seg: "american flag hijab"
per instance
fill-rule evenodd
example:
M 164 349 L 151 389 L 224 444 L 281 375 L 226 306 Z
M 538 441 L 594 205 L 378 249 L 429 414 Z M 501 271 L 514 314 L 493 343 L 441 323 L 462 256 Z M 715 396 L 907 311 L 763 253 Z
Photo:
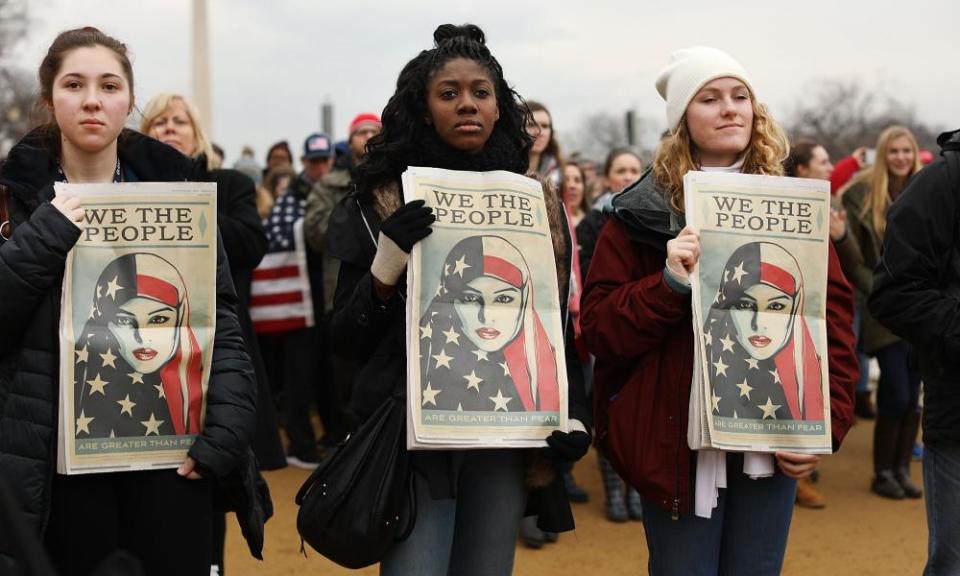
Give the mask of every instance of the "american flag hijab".
M 709 312 L 704 328 L 710 373 L 713 377 L 712 413 L 723 417 L 792 420 L 820 420 L 824 419 L 820 360 L 803 316 L 804 290 L 802 273 L 796 259 L 780 245 L 767 242 L 753 242 L 741 246 L 733 252 L 723 269 L 720 286 Z M 789 297 L 777 299 L 783 309 L 772 311 L 747 293 L 756 285 L 766 285 Z M 741 326 L 763 324 L 771 329 L 764 334 L 740 334 L 734 314 L 739 315 Z M 769 337 L 766 346 L 772 346 L 772 353 L 757 355 L 750 338 L 759 338 L 761 345 L 765 336 Z M 787 314 L 786 319 L 773 315 Z
M 421 344 L 422 405 L 423 409 L 478 411 L 559 411 L 559 393 L 555 351 L 535 309 L 532 283 L 529 268 L 519 250 L 502 237 L 486 235 L 468 237 L 457 243 L 445 259 L 437 292 L 418 325 Z M 470 333 L 457 309 L 474 281 L 482 277 L 493 278 L 520 292 L 520 299 L 510 304 L 517 309 L 513 326 L 499 326 L 510 333 L 503 346 L 495 350 L 485 350 L 476 344 L 478 336 Z M 482 309 L 490 302 L 484 302 L 464 313 L 483 315 Z
M 95 290 L 93 307 L 75 348 L 75 401 L 78 418 L 77 437 L 117 437 L 196 434 L 200 432 L 203 412 L 202 367 L 201 348 L 189 323 L 190 311 L 185 283 L 177 269 L 168 261 L 154 254 L 136 253 L 122 256 L 109 263 L 100 274 Z M 170 327 L 131 327 L 137 330 L 164 330 L 162 343 L 153 352 L 167 358 L 150 373 L 139 372 L 129 358 L 135 358 L 136 351 L 124 349 L 125 339 L 117 336 L 123 331 L 118 321 L 124 314 L 123 306 L 136 298 L 146 299 L 162 309 L 168 307 L 176 312 Z

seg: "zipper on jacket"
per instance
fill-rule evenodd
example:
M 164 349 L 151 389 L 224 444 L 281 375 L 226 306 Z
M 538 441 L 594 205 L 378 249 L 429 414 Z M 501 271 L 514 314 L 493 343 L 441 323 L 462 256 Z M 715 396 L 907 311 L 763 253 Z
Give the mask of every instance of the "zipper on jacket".
M 680 471 L 680 443 L 677 444 L 675 463 L 675 492 L 672 507 L 671 519 L 676 521 L 680 519 L 679 509 L 680 505 L 679 493 L 680 481 L 679 475 Z

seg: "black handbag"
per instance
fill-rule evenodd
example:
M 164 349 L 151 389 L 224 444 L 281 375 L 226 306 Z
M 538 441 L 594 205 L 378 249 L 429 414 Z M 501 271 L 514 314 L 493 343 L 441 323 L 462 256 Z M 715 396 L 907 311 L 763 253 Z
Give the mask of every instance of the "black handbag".
M 408 537 L 416 521 L 416 501 L 409 457 L 405 443 L 405 402 L 402 396 L 392 395 L 365 421 L 355 433 L 347 437 L 328 460 L 314 471 L 297 493 L 296 502 L 300 507 L 297 519 L 297 527 L 302 539 L 323 556 L 344 567 L 357 569 L 379 562 L 392 546 Z

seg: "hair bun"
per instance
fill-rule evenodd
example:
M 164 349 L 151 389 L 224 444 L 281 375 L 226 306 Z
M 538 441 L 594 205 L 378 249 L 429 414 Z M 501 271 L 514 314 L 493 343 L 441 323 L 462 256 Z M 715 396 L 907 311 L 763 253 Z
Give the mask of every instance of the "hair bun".
M 451 24 L 443 24 L 438 27 L 433 34 L 435 45 L 439 46 L 442 42 L 451 40 L 460 37 L 480 43 L 481 45 L 485 45 L 485 36 L 482 30 L 478 26 L 471 24 L 466 24 L 458 26 Z

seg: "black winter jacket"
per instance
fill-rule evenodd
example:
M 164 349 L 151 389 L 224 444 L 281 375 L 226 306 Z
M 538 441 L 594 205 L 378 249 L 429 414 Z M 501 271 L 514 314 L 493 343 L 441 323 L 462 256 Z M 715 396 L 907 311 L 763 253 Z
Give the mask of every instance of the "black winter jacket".
M 960 442 L 960 130 L 942 135 L 938 140 L 943 149 L 940 158 L 916 174 L 889 211 L 881 259 L 876 269 L 868 307 L 877 320 L 913 345 L 919 356 L 925 386 L 923 429 L 925 443 Z
M 217 198 L 218 226 L 230 267 L 237 298 L 237 314 L 247 351 L 251 358 L 257 380 L 258 390 L 257 425 L 252 444 L 252 448 L 261 469 L 270 470 L 286 467 L 286 462 L 279 434 L 276 411 L 272 401 L 270 384 L 249 313 L 251 283 L 253 270 L 259 265 L 267 250 L 267 240 L 262 221 L 256 209 L 255 184 L 249 177 L 235 170 L 219 169 L 199 176 L 198 180 L 217 183 Z M 201 167 L 207 162 L 204 156 L 197 160 Z
M 331 256 L 341 261 L 330 332 L 337 335 L 334 344 L 334 353 L 357 363 L 360 367 L 355 377 L 350 409 L 352 416 L 360 422 L 376 409 L 406 377 L 406 339 L 405 303 L 397 291 L 384 305 L 375 298 L 370 269 L 376 250 L 375 239 L 379 233 L 380 221 L 370 196 L 353 193 L 343 199 L 332 212 L 326 245 Z M 572 514 L 562 486 L 562 476 L 558 470 L 549 486 L 530 490 L 527 515 L 538 515 L 538 525 L 544 530 L 555 532 L 568 531 L 574 528 Z M 581 365 L 573 342 L 573 330 L 568 326 L 565 348 L 568 382 L 569 417 L 577 419 L 589 427 L 592 423 L 592 413 L 586 401 Z M 568 226 L 562 227 L 568 249 L 564 256 L 569 270 L 572 263 L 571 243 Z M 440 453 L 417 453 L 414 457 L 431 458 Z M 566 298 L 560 298 L 562 308 L 561 315 L 566 318 Z
M 40 535 L 45 530 L 50 510 L 50 487 L 56 464 L 59 373 L 59 348 L 58 333 L 61 287 L 66 256 L 78 239 L 81 231 L 50 204 L 57 167 L 50 151 L 47 137 L 35 130 L 12 149 L 0 175 L 0 183 L 9 189 L 14 235 L 0 247 L 0 441 L 0 474 L 14 487 L 16 500 L 22 505 L 31 530 Z M 244 346 L 235 310 L 236 298 L 222 242 L 218 242 L 216 332 L 204 428 L 189 451 L 202 473 L 227 482 L 231 474 L 249 473 L 248 448 L 255 422 L 256 387 L 250 362 Z M 126 129 L 117 141 L 120 160 L 142 181 L 184 181 L 191 175 L 191 162 L 171 147 Z M 0 574 L 14 573 L 16 565 L 5 542 L 0 542 Z M 249 501 L 240 504 L 249 510 L 262 504 Z M 262 521 L 258 533 L 262 541 Z

